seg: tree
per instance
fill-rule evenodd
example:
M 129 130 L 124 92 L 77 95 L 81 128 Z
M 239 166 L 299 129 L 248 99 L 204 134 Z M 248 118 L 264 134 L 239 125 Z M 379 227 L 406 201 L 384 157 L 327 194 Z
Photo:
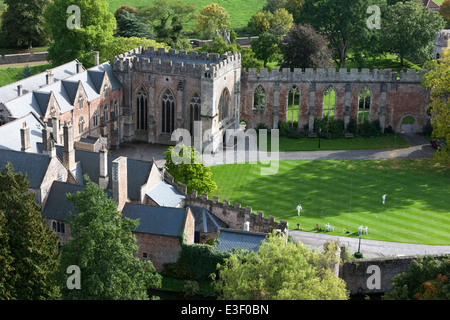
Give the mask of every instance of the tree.
M 276 36 L 269 32 L 265 32 L 260 34 L 258 40 L 251 41 L 251 48 L 256 58 L 262 60 L 264 68 L 266 68 L 269 61 L 278 60 L 279 56 L 280 48 L 280 38 Z
M 54 281 L 53 276 L 58 264 L 59 254 L 57 248 L 58 239 L 54 233 L 46 227 L 41 215 L 41 208 L 35 203 L 35 194 L 29 191 L 29 183 L 25 175 L 19 172 L 15 172 L 11 164 L 7 162 L 0 173 L 0 249 L 2 253 L 0 261 L 0 267 L 3 271 L 0 277 L 8 281 L 0 286 L 0 292 L 1 298 L 22 300 L 59 299 L 59 291 Z
M 374 1 L 364 0 L 356 0 L 349 2 L 345 0 L 305 0 L 301 12 L 300 22 L 303 24 L 309 24 L 313 26 L 315 30 L 327 38 L 330 49 L 332 49 L 335 62 L 340 68 L 345 68 L 347 58 L 349 49 L 356 44 L 367 42 L 371 37 L 373 33 L 379 33 L 378 29 L 369 29 L 366 23 L 370 15 L 367 14 L 367 9 L 372 5 L 378 5 L 382 10 L 386 5 L 386 0 L 378 0 Z
M 44 14 L 46 23 L 45 27 L 52 41 L 48 51 L 48 59 L 57 65 L 76 59 L 80 60 L 86 67 L 92 66 L 94 61 L 92 52 L 101 49 L 99 48 L 111 39 L 116 28 L 116 21 L 113 14 L 108 11 L 108 4 L 107 0 L 95 0 L 91 1 L 77 0 L 55 0 L 47 6 Z M 67 8 L 74 5 L 80 9 L 80 26 L 76 25 L 76 12 L 71 13 L 67 13 Z M 104 60 L 100 57 L 103 62 Z
M 157 36 L 157 41 L 165 43 L 172 47 L 182 38 L 185 24 L 190 21 L 196 18 L 197 6 L 193 3 L 180 0 L 155 0 L 154 4 L 138 8 L 137 17 L 150 24 Z
M 258 36 L 258 39 L 251 42 L 251 46 L 256 58 L 262 60 L 265 68 L 267 66 L 267 62 L 277 60 L 279 57 L 280 47 L 283 37 L 291 29 L 293 19 L 291 14 L 287 12 L 284 8 L 280 8 L 273 13 L 269 11 L 255 13 L 252 17 L 249 23 L 249 26 L 253 33 Z
M 150 38 L 151 36 L 150 30 L 149 26 L 141 21 L 133 14 L 127 11 L 123 11 L 123 13 L 116 18 L 117 22 L 117 29 L 116 36 L 127 37 Z
M 326 39 L 317 33 L 311 25 L 295 25 L 284 39 L 281 46 L 282 61 L 281 66 L 283 68 L 303 68 L 301 69 L 310 68 L 323 68 L 332 67 L 331 60 L 331 52 L 327 46 Z
M 131 37 L 127 38 L 118 36 L 111 38 L 106 42 L 101 45 L 99 52 L 100 56 L 103 57 L 107 61 L 113 61 L 115 57 L 123 53 L 134 49 L 140 46 L 149 47 L 155 47 L 155 49 L 165 47 L 163 48 L 170 49 L 165 44 L 156 42 L 155 40 L 147 39 L 148 38 Z
M 430 10 L 419 3 L 411 1 L 412 2 L 399 2 L 392 6 L 388 6 L 382 25 L 383 43 L 386 51 L 398 54 L 400 58 L 402 67 L 404 64 L 404 58 L 407 57 L 421 63 L 431 58 L 432 54 L 434 37 L 444 26 L 444 20 L 438 13 Z
M 337 255 L 337 246 L 333 244 L 328 244 L 323 252 L 310 252 L 308 248 L 300 243 L 288 242 L 285 236 L 279 236 L 273 233 L 260 246 L 258 252 L 239 250 L 232 253 L 230 257 L 224 259 L 224 263 L 218 266 L 218 277 L 213 277 L 215 281 L 214 285 L 220 299 L 229 300 L 308 300 L 312 299 L 321 300 L 331 299 L 336 300 L 348 299 L 349 295 L 345 287 L 345 282 L 332 272 L 331 267 L 340 261 Z
M 199 153 L 193 146 L 189 148 L 185 145 L 181 145 L 178 152 L 174 147 L 169 147 L 168 150 L 163 153 L 165 157 L 165 169 L 171 174 L 174 179 L 174 182 L 180 182 L 186 185 L 189 194 L 193 189 L 197 190 L 199 194 L 206 193 L 211 193 L 217 189 L 217 185 L 212 179 L 212 174 L 211 169 L 203 164 Z
M 422 85 L 426 88 L 430 90 L 430 98 L 431 102 L 428 107 L 432 117 L 430 121 L 433 129 L 432 135 L 437 138 L 440 138 L 447 142 L 442 148 L 441 150 L 435 153 L 435 158 L 439 161 L 445 163 L 450 163 L 450 149 L 449 145 L 450 139 L 450 71 L 450 50 L 445 50 L 438 61 L 434 60 L 427 63 L 426 66 L 429 70 L 423 79 Z
M 7 6 L 6 12 L 3 13 L 2 20 L 2 31 L 5 35 L 5 39 L 13 46 L 27 45 L 30 50 L 33 45 L 45 43 L 45 36 L 43 28 L 44 25 L 43 12 L 50 0 L 4 0 L 4 2 Z
M 230 17 L 226 10 L 222 7 L 214 3 L 213 4 L 207 5 L 203 8 L 197 20 L 196 27 L 197 32 L 205 39 L 211 39 L 215 34 L 215 30 L 227 30 L 230 26 Z
M 412 261 L 406 271 L 394 277 L 392 281 L 392 289 L 383 295 L 383 300 L 450 300 L 450 262 L 449 258 L 441 260 L 429 256 L 427 257 L 420 257 Z
M 450 29 L 450 0 L 445 0 L 441 5 L 439 10 L 439 14 L 442 16 L 445 21 L 446 25 L 445 24 L 445 29 Z
M 132 255 L 137 252 L 136 237 L 131 233 L 138 225 L 139 221 L 126 218 L 122 218 L 114 201 L 108 197 L 104 190 L 84 176 L 87 182 L 85 189 L 74 194 L 68 194 L 67 199 L 73 203 L 76 213 L 70 213 L 68 220 L 70 224 L 71 236 L 67 242 L 61 246 L 61 259 L 56 278 L 61 286 L 61 290 L 64 299 L 88 300 L 137 300 L 148 299 L 147 292 L 148 287 L 160 286 L 160 277 L 150 261 L 141 261 Z M 79 266 L 80 272 L 81 290 L 68 289 L 66 285 L 67 279 L 66 269 L 72 265 Z

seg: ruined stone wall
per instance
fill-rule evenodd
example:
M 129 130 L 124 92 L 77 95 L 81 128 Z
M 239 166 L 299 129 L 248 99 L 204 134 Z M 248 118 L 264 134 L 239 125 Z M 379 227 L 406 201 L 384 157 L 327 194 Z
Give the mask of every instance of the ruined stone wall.
M 426 107 L 429 101 L 428 93 L 421 85 L 422 79 L 427 70 L 417 71 L 413 70 L 397 73 L 387 69 L 383 71 L 365 69 L 359 70 L 335 69 L 295 69 L 291 71 L 287 69 L 272 69 L 269 73 L 268 69 L 262 69 L 258 72 L 254 68 L 242 73 L 242 86 L 240 119 L 246 122 L 248 128 L 255 128 L 260 122 L 271 128 L 277 128 L 278 122 L 286 120 L 289 90 L 296 85 L 299 89 L 300 95 L 299 119 L 293 119 L 298 121 L 300 130 L 308 123 L 311 132 L 314 118 L 322 118 L 325 90 L 331 86 L 335 91 L 335 119 L 342 119 L 347 124 L 351 118 L 357 118 L 360 92 L 366 85 L 371 92 L 369 121 L 379 120 L 382 129 L 392 125 L 393 130 L 400 131 L 402 118 L 409 115 L 415 118 L 415 131 L 420 132 L 426 121 Z M 265 108 L 257 109 L 253 107 L 255 89 L 260 85 L 264 88 L 266 99 Z

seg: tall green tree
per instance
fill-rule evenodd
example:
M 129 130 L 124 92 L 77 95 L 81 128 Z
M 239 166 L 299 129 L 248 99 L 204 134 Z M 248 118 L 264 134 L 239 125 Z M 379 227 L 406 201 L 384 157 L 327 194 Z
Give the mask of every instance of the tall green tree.
M 283 41 L 281 47 L 282 60 L 281 67 L 284 68 L 303 68 L 325 68 L 332 67 L 331 58 L 331 53 L 327 45 L 325 38 L 316 32 L 312 26 L 306 25 L 294 25 Z
M 155 0 L 153 4 L 141 7 L 139 7 L 136 16 L 152 26 L 153 30 L 156 35 L 156 40 L 167 44 L 172 47 L 178 43 L 181 38 L 183 38 L 185 30 L 184 29 L 186 23 L 196 18 L 197 10 L 197 6 L 193 3 L 180 0 Z
M 300 243 L 288 242 L 285 236 L 281 237 L 272 233 L 260 246 L 258 252 L 241 250 L 233 253 L 229 258 L 224 258 L 225 262 L 218 266 L 218 275 L 215 279 L 215 287 L 221 299 L 230 300 L 346 300 L 349 296 L 344 281 L 334 274 L 330 267 L 339 262 L 336 245 L 332 243 L 327 245 L 326 249 L 320 253 L 315 251 L 310 252 L 308 248 Z
M 165 157 L 165 168 L 172 176 L 175 182 L 181 182 L 187 186 L 189 194 L 193 189 L 198 190 L 199 194 L 206 193 L 210 194 L 217 189 L 217 185 L 212 179 L 212 174 L 211 169 L 203 164 L 201 158 L 200 153 L 196 150 L 194 146 L 188 147 L 182 144 L 178 150 L 171 146 L 163 153 Z
M 386 4 L 386 0 L 355 0 L 350 2 L 346 0 L 305 0 L 301 10 L 301 15 L 300 22 L 303 24 L 310 24 L 317 31 L 327 38 L 330 49 L 332 49 L 335 62 L 339 67 L 344 68 L 348 57 L 349 50 L 353 47 L 370 40 L 374 33 L 381 32 L 375 28 L 368 28 L 367 21 L 371 16 L 366 12 L 370 5 L 377 5 L 382 11 Z
M 392 289 L 383 295 L 383 300 L 450 300 L 450 262 L 449 258 L 441 260 L 428 256 L 426 257 L 420 257 L 412 261 L 406 271 L 394 277 L 392 281 Z
M 382 22 L 383 45 L 386 51 L 398 54 L 400 58 L 402 67 L 404 64 L 404 58 L 407 57 L 416 62 L 421 63 L 432 58 L 432 54 L 434 37 L 445 25 L 444 19 L 440 16 L 438 12 L 432 11 L 427 8 L 421 3 L 411 1 L 409 2 L 399 2 L 388 7 Z
M 450 109 L 450 50 L 445 50 L 438 61 L 434 60 L 427 62 L 426 66 L 430 71 L 424 76 L 422 85 L 430 91 L 430 96 L 431 102 L 428 107 L 432 117 L 430 121 L 433 129 L 432 135 L 437 138 L 444 139 L 447 143 L 443 146 L 441 150 L 435 153 L 435 158 L 439 161 L 445 163 L 450 163 Z
M 86 175 L 87 184 L 85 189 L 74 194 L 67 195 L 67 199 L 73 202 L 77 214 L 71 213 L 68 219 L 71 231 L 71 238 L 61 246 L 61 259 L 56 276 L 64 299 L 87 300 L 135 300 L 148 299 L 147 289 L 159 286 L 161 280 L 150 261 L 141 261 L 133 255 L 137 252 L 136 237 L 131 233 L 138 225 L 138 221 L 122 217 L 114 201 L 107 196 L 103 189 L 89 180 Z M 72 265 L 78 266 L 80 271 L 81 289 L 71 289 L 66 286 L 67 278 L 66 269 Z
M 215 3 L 204 6 L 199 15 L 196 24 L 196 30 L 199 35 L 204 39 L 211 39 L 215 34 L 215 30 L 227 30 L 230 26 L 230 17 L 226 10 L 222 7 Z
M 58 264 L 59 254 L 57 248 L 58 239 L 54 233 L 46 227 L 41 215 L 41 208 L 35 203 L 35 194 L 29 192 L 29 183 L 25 175 L 19 172 L 15 172 L 11 164 L 7 162 L 0 173 L 0 250 L 2 254 L 0 261 L 0 267 L 3 273 L 0 277 L 7 281 L 4 285 L 0 284 L 0 298 L 24 300 L 55 299 L 59 298 L 59 291 L 54 281 L 53 276 Z
M 57 65 L 76 59 L 80 60 L 86 67 L 92 66 L 94 61 L 93 55 L 93 51 L 99 50 L 102 45 L 110 40 L 116 28 L 116 21 L 114 15 L 108 11 L 108 4 L 107 0 L 53 0 L 47 7 L 44 14 L 46 31 L 51 39 L 51 44 L 48 50 L 48 59 Z M 67 12 L 69 7 L 75 10 Z M 80 25 L 76 22 L 79 16 Z M 79 10 L 74 7 L 70 6 L 76 6 Z
M 2 31 L 6 40 L 8 41 L 11 46 L 27 45 L 30 50 L 35 44 L 43 44 L 45 41 L 43 12 L 50 0 L 4 0 L 4 3 L 8 6 L 2 17 Z
M 146 24 L 138 19 L 134 14 L 127 11 L 123 11 L 123 13 L 116 17 L 117 23 L 117 30 L 115 34 L 116 36 L 127 37 L 150 38 L 151 36 L 150 27 Z

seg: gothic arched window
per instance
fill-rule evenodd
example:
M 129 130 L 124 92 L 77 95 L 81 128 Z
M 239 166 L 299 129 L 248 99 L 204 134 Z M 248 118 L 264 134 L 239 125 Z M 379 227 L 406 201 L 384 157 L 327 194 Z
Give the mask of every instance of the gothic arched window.
M 162 112 L 162 132 L 171 134 L 175 128 L 175 101 L 174 97 L 172 93 L 169 89 L 166 89 L 166 90 L 162 96 L 161 100 Z
M 220 121 L 228 117 L 230 100 L 230 96 L 229 92 L 227 88 L 225 88 L 222 92 L 219 102 L 218 115 L 219 113 L 219 121 Z
M 266 96 L 265 91 L 262 85 L 259 85 L 255 90 L 254 95 L 254 99 L 253 108 L 256 109 L 264 109 L 266 106 Z
M 141 130 L 146 131 L 148 128 L 148 123 L 147 119 L 148 117 L 148 104 L 147 95 L 143 89 L 142 88 L 138 91 L 136 99 L 137 113 L 137 130 Z
M 324 93 L 323 102 L 323 118 L 327 118 L 331 120 L 333 118 L 334 118 L 335 113 L 335 109 L 336 93 L 333 87 L 331 86 L 330 86 L 325 89 Z
M 194 133 L 194 123 L 197 121 L 201 121 L 201 101 L 200 97 L 197 92 L 191 98 L 189 110 L 190 110 L 190 132 L 192 136 Z
M 300 97 L 300 93 L 299 88 L 295 85 L 289 90 L 288 95 L 287 104 L 287 121 L 290 125 L 292 128 L 294 125 L 294 123 L 298 122 L 299 116 Z
M 82 134 L 84 130 L 84 121 L 83 117 L 80 117 L 78 125 L 80 135 L 81 134 Z

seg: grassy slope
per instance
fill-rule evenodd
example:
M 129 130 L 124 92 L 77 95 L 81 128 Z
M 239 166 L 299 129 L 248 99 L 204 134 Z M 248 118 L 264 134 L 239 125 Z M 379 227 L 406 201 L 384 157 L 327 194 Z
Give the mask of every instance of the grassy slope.
M 262 211 L 265 217 L 272 215 L 278 220 L 283 219 L 288 221 L 291 229 L 295 229 L 298 222 L 305 231 L 312 231 L 317 222 L 322 229 L 327 222 L 336 227 L 332 234 L 346 236 L 342 229 L 348 229 L 351 236 L 357 236 L 358 225 L 368 225 L 370 234 L 363 238 L 392 241 L 431 244 L 450 244 L 450 217 L 448 209 L 448 194 L 450 194 L 450 171 L 436 166 L 432 160 L 404 160 L 321 161 L 280 161 L 278 174 L 270 176 L 261 176 L 259 164 L 254 165 L 246 164 L 224 165 L 211 167 L 214 179 L 220 188 L 213 194 L 220 197 L 220 201 L 227 199 L 234 203 L 252 207 L 253 212 Z M 301 201 L 303 208 L 301 217 L 297 217 L 296 206 Z M 385 206 L 381 202 L 381 195 L 388 194 Z
M 0 68 L 0 86 L 2 86 L 18 81 L 22 79 L 22 75 L 21 74 L 25 67 L 2 67 L 4 68 Z M 44 64 L 40 65 L 30 66 L 31 69 L 33 74 L 37 74 L 44 71 L 49 68 L 50 64 Z
M 266 1 L 256 0 L 217 0 L 213 1 L 209 0 L 183 0 L 186 2 L 195 3 L 198 7 L 200 12 L 203 7 L 207 5 L 212 3 L 216 3 L 220 6 L 224 7 L 230 16 L 231 26 L 233 28 L 241 28 L 247 25 L 250 18 L 253 14 L 261 9 L 264 5 Z M 130 0 L 126 1 L 120 0 L 108 0 L 110 12 L 114 12 L 118 8 L 123 5 L 129 5 L 135 7 L 144 6 L 152 3 L 152 0 Z

